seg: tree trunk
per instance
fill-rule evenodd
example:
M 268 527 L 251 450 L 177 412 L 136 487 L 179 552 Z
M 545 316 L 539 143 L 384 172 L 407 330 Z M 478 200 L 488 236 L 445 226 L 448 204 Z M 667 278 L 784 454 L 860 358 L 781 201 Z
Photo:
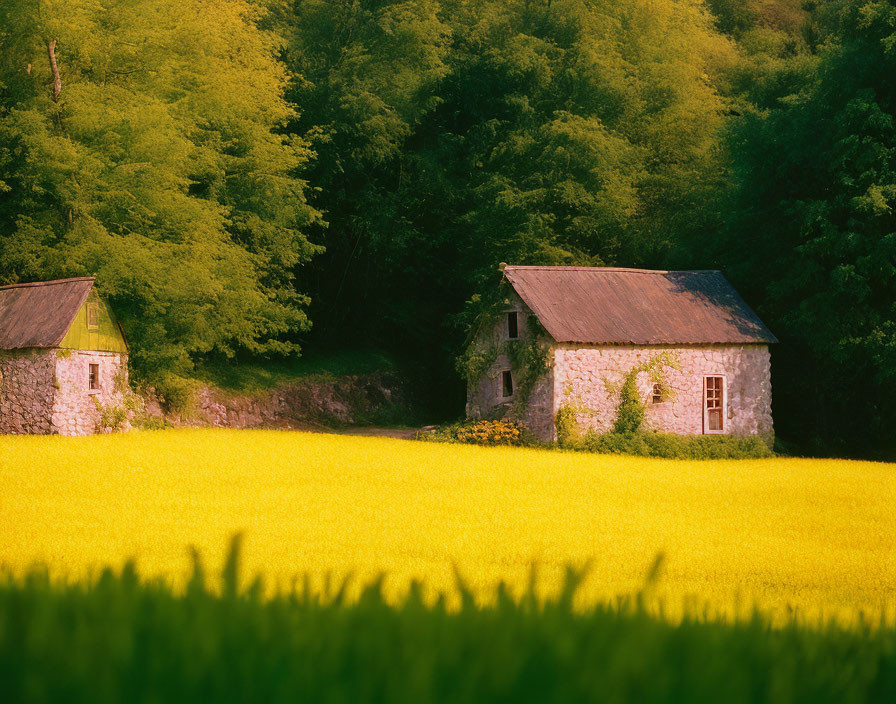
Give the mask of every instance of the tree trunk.
M 56 59 L 55 50 L 57 42 L 57 39 L 52 39 L 48 45 L 49 58 L 53 76 L 53 94 L 54 102 L 57 102 L 62 89 L 62 83 Z

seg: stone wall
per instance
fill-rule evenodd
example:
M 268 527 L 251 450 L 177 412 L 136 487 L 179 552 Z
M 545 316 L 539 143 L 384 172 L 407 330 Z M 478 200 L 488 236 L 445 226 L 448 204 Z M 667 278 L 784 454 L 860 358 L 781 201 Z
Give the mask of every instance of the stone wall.
M 209 426 L 235 428 L 298 428 L 302 429 L 359 425 L 404 423 L 415 414 L 415 401 L 412 395 L 413 385 L 400 375 L 390 372 L 373 372 L 365 374 L 337 376 L 319 375 L 302 378 L 281 384 L 274 388 L 250 394 L 240 394 L 206 386 L 196 389 L 187 412 L 166 411 L 154 389 L 143 389 L 144 416 L 179 426 Z
M 703 385 L 705 376 L 724 376 L 726 381 L 727 403 L 724 432 L 731 434 L 768 434 L 772 433 L 770 362 L 768 349 L 765 345 L 678 347 L 587 346 L 558 345 L 554 351 L 554 413 L 565 405 L 580 411 L 576 415 L 580 429 L 604 432 L 612 429 L 619 400 L 618 392 L 627 373 L 662 352 L 668 352 L 678 363 L 679 369 L 665 368 L 662 376 L 672 393 L 667 401 L 655 404 L 651 402 L 653 382 L 647 373 L 640 373 L 636 383 L 645 410 L 645 428 L 680 434 L 703 434 Z
M 548 368 L 541 370 L 524 403 L 519 403 L 519 383 L 522 377 L 522 370 L 516 368 L 507 353 L 509 346 L 531 344 L 534 333 L 530 321 L 531 311 L 515 294 L 511 294 L 499 320 L 491 329 L 482 331 L 474 342 L 483 353 L 496 358 L 475 385 L 468 385 L 466 412 L 467 418 L 503 419 L 519 421 L 540 438 L 548 439 L 554 436 L 554 386 L 552 369 Z M 517 312 L 518 339 L 512 340 L 508 337 L 506 313 L 511 311 Z M 509 397 L 504 397 L 502 391 L 502 373 L 505 369 L 511 371 L 515 392 Z
M 118 353 L 54 350 L 56 382 L 58 386 L 53 404 L 51 424 L 53 433 L 63 435 L 85 435 L 101 431 L 100 423 L 103 408 L 122 405 L 123 399 L 122 390 L 127 387 L 127 357 Z M 88 389 L 88 364 L 97 364 L 99 368 L 99 390 Z
M 0 351 L 0 433 L 11 434 L 46 434 L 51 432 L 52 405 L 55 393 L 55 376 L 56 350 L 29 349 L 24 350 Z

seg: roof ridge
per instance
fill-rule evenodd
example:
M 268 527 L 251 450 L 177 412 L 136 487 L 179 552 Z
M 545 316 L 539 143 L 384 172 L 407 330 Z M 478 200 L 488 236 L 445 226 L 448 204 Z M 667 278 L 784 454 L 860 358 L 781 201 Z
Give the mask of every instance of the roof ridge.
M 46 281 L 29 282 L 0 286 L 0 290 L 19 288 L 45 286 L 83 281 L 95 281 L 95 276 L 86 276 L 84 277 L 76 277 Z
M 596 267 L 574 266 L 506 265 L 504 270 L 546 270 L 569 271 L 619 272 L 650 274 L 691 273 L 721 273 L 721 270 L 717 269 L 681 270 L 661 270 L 643 269 L 620 267 Z

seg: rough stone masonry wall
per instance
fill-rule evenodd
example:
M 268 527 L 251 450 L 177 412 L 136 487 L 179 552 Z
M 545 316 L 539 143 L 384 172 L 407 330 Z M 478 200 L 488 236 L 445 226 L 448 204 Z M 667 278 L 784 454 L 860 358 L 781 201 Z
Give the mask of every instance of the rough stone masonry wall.
M 0 433 L 9 434 L 46 434 L 51 432 L 52 407 L 55 391 L 55 374 L 56 350 L 34 349 L 10 351 L 0 351 Z
M 51 420 L 51 432 L 62 435 L 86 435 L 99 431 L 103 407 L 118 406 L 123 402 L 122 389 L 127 388 L 127 357 L 117 353 L 76 351 L 54 351 L 56 380 L 58 385 Z M 88 388 L 89 371 L 87 366 L 92 363 L 99 364 L 100 380 L 100 389 L 92 391 Z
M 541 439 L 550 440 L 554 433 L 553 392 L 553 374 L 550 368 L 541 370 L 523 405 L 517 403 L 519 396 L 518 384 L 522 376 L 522 370 L 516 369 L 507 354 L 500 352 L 487 371 L 475 385 L 468 385 L 466 413 L 468 418 L 503 419 L 519 421 Z M 500 320 L 492 329 L 481 332 L 474 343 L 484 349 L 500 349 L 507 345 L 525 345 L 531 342 L 532 330 L 529 323 L 529 316 L 533 315 L 529 309 L 515 294 L 511 294 Z M 508 340 L 505 312 L 515 310 L 518 315 L 518 340 Z M 501 372 L 508 369 L 512 371 L 516 388 L 512 397 L 503 398 Z
M 537 379 L 523 404 L 518 404 L 519 388 L 510 398 L 504 398 L 501 394 L 502 381 L 500 372 L 509 368 L 514 374 L 514 383 L 517 384 L 520 370 L 514 368 L 510 359 L 502 353 L 468 396 L 467 411 L 467 418 L 502 419 L 518 421 L 534 433 L 538 438 L 548 440 L 553 437 L 554 430 L 553 397 L 553 377 L 550 369 L 546 369 Z
M 770 359 L 767 345 L 679 347 L 662 347 L 600 346 L 580 347 L 561 345 L 554 350 L 554 413 L 566 404 L 582 410 L 576 416 L 580 429 L 603 433 L 612 429 L 619 400 L 618 392 L 627 372 L 666 350 L 677 358 L 680 369 L 665 368 L 664 379 L 673 394 L 667 402 L 651 404 L 653 382 L 645 372 L 638 375 L 638 390 L 645 409 L 645 428 L 680 434 L 703 434 L 703 377 L 709 375 L 726 376 L 728 406 L 725 421 L 725 432 L 732 434 L 768 434 L 772 433 Z
M 185 413 L 164 410 L 160 399 L 153 389 L 142 389 L 145 415 L 176 425 L 240 428 L 298 428 L 344 426 L 385 422 L 391 417 L 413 417 L 415 406 L 412 383 L 394 372 L 371 372 L 364 374 L 339 376 L 317 375 L 296 379 L 261 392 L 242 394 L 206 386 L 199 388 L 194 395 L 195 404 Z

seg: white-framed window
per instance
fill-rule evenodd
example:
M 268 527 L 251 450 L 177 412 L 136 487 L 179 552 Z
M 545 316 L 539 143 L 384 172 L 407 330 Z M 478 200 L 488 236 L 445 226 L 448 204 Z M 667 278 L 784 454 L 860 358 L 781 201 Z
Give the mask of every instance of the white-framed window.
M 498 390 L 500 398 L 505 399 L 512 397 L 515 389 L 512 370 L 506 369 L 500 371 L 498 375 Z
M 517 311 L 508 311 L 506 314 L 506 333 L 508 339 L 519 339 L 519 315 Z
M 662 385 L 659 383 L 654 383 L 652 388 L 651 399 L 652 404 L 659 404 L 664 402 L 664 395 Z
M 100 370 L 100 365 L 97 363 L 88 363 L 88 392 L 95 392 L 99 391 L 101 387 Z
M 727 384 L 725 375 L 708 375 L 704 377 L 703 392 L 703 424 L 704 434 L 723 434 L 727 432 Z

